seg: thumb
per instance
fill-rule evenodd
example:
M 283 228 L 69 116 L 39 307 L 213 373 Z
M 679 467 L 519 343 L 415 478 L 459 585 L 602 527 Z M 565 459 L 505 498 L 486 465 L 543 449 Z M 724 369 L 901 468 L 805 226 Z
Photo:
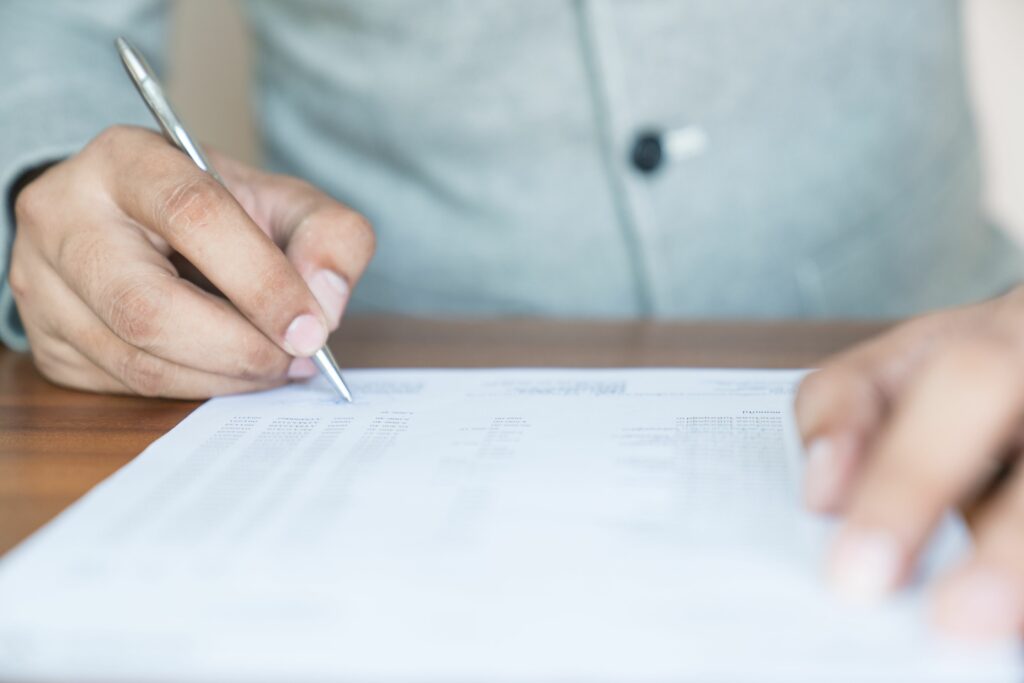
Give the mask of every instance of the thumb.
M 361 215 L 329 199 L 329 204 L 322 205 L 299 220 L 291 231 L 285 250 L 288 257 L 308 284 L 321 307 L 332 331 L 337 327 L 351 292 L 364 272 L 375 250 L 375 237 L 369 222 Z

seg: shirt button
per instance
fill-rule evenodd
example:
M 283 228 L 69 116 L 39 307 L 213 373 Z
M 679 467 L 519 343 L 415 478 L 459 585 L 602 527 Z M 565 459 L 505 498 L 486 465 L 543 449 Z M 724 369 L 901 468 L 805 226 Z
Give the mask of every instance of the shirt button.
M 638 134 L 634 143 L 631 156 L 632 163 L 637 170 L 646 174 L 652 173 L 662 165 L 664 155 L 661 134 L 655 131 L 645 131 Z

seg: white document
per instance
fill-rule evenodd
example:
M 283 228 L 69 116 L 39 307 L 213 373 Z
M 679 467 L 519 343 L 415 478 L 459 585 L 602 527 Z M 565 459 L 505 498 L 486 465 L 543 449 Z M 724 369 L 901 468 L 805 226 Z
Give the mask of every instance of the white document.
M 323 383 L 211 401 L 0 562 L 0 678 L 21 680 L 554 681 L 1018 681 L 1024 671 L 1015 645 L 973 651 L 941 640 L 928 629 L 923 581 L 880 609 L 851 608 L 830 597 L 819 576 L 830 525 L 802 511 L 798 496 L 801 456 L 790 410 L 797 372 L 670 370 L 357 370 L 347 375 L 357 401 L 339 405 Z M 942 531 L 923 573 L 949 566 L 966 547 L 964 528 L 951 521 Z

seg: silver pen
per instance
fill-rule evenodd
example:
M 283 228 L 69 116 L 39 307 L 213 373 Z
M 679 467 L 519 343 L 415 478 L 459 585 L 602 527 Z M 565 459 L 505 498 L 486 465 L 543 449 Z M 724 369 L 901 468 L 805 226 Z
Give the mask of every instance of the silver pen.
M 224 186 L 223 180 L 207 159 L 200 146 L 191 138 L 174 111 L 154 73 L 142 55 L 123 37 L 117 37 L 116 47 L 127 72 L 168 140 L 189 156 L 199 168 L 206 172 Z M 351 402 L 352 396 L 342 377 L 340 370 L 329 348 L 325 345 L 312 356 L 313 361 L 321 372 L 342 399 Z

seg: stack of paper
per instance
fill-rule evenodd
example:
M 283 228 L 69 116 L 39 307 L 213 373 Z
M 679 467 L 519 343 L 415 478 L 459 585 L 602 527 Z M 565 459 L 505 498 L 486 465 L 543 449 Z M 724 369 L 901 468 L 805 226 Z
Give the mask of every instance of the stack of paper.
M 822 585 L 819 568 L 830 525 L 803 512 L 797 492 L 801 458 L 790 409 L 797 372 L 658 370 L 392 371 L 351 372 L 354 405 L 338 404 L 321 383 L 211 401 L 0 563 L 0 678 L 129 680 L 574 681 L 1020 681 L 1024 671 L 1014 645 L 974 652 L 937 639 L 926 626 L 923 588 L 912 588 L 881 609 L 857 609 L 837 603 Z M 943 568 L 965 548 L 964 529 L 951 521 L 940 535 L 925 572 Z

